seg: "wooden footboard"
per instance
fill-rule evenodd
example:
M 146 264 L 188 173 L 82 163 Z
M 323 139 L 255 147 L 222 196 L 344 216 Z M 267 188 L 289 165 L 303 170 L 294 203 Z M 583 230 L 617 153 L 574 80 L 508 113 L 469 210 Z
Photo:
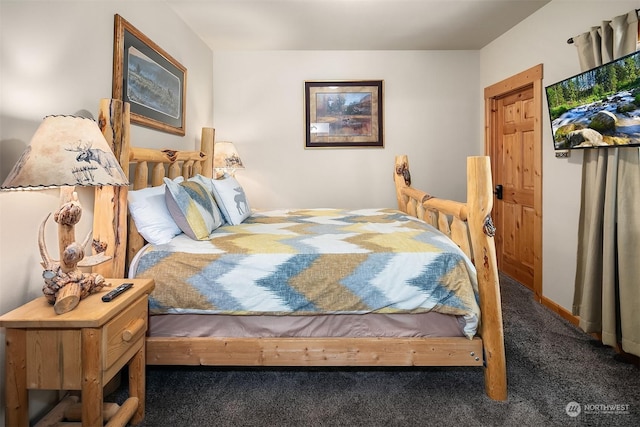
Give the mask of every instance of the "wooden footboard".
M 451 238 L 473 261 L 477 271 L 480 300 L 481 318 L 479 334 L 483 342 L 485 365 L 485 384 L 487 393 L 492 399 L 503 400 L 507 399 L 506 364 L 500 291 L 494 239 L 495 231 L 491 217 L 493 202 L 493 188 L 489 157 L 485 156 L 469 157 L 467 161 L 467 204 L 433 197 L 422 191 L 412 188 L 407 156 L 397 156 L 395 163 L 395 178 L 398 208 L 404 212 L 429 222 Z
M 493 399 L 505 400 L 507 396 L 502 318 L 495 249 L 492 233 L 491 214 L 493 199 L 489 161 L 487 157 L 471 157 L 468 162 L 467 173 L 468 196 L 466 204 L 435 198 L 411 187 L 407 156 L 398 156 L 395 165 L 395 178 L 399 209 L 434 224 L 457 243 L 476 263 L 480 293 L 481 321 L 479 337 L 470 340 L 466 338 L 333 338 L 173 338 L 148 337 L 146 344 L 146 362 L 151 365 L 286 366 L 485 366 L 486 393 Z M 204 128 L 202 134 L 202 147 L 200 151 L 162 151 L 129 147 L 128 123 L 122 124 L 123 113 L 115 113 L 108 107 L 104 113 L 104 133 L 123 126 L 121 144 L 118 148 L 123 169 L 128 172 L 132 163 L 134 189 L 162 184 L 162 177 L 182 175 L 187 178 L 197 173 L 212 174 L 214 129 Z M 97 218 L 105 209 L 117 232 L 104 236 L 116 236 L 113 240 L 104 243 L 114 245 L 115 256 L 120 260 L 135 254 L 144 243 L 131 220 L 126 232 L 126 196 L 113 199 L 96 199 L 95 211 Z M 126 246 L 117 240 L 126 235 Z

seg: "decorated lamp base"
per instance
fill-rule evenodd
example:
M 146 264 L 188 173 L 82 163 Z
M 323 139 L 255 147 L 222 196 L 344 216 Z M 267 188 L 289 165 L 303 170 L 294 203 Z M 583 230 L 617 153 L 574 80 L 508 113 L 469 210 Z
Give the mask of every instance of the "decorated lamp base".
M 45 219 L 40 227 L 38 242 L 44 270 L 43 275 L 44 281 L 43 292 L 49 303 L 54 305 L 55 314 L 62 314 L 73 310 L 83 298 L 102 289 L 106 284 L 104 278 L 100 274 L 82 272 L 79 267 L 85 267 L 99 264 L 111 258 L 101 253 L 91 256 L 85 257 L 84 249 L 91 238 L 91 231 L 81 244 L 75 241 L 75 226 L 80 220 L 82 209 L 73 187 L 62 187 L 61 192 L 61 207 L 54 213 L 54 219 L 58 224 L 60 256 L 60 261 L 51 258 L 45 244 L 44 233 L 45 226 L 50 214 Z

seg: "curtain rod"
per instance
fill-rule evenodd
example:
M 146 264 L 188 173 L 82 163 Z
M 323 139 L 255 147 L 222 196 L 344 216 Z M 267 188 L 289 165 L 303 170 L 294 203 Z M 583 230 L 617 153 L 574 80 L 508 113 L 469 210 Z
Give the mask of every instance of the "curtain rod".
M 569 38 L 567 41 L 567 44 L 573 44 L 574 42 L 573 38 Z M 640 19 L 640 9 L 636 9 L 635 12 L 636 10 L 636 14 Z

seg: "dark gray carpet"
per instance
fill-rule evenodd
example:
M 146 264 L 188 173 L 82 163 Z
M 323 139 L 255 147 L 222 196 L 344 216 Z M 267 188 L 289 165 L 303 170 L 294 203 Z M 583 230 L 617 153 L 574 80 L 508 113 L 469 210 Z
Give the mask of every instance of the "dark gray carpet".
M 235 369 L 200 367 L 147 367 L 146 417 L 143 426 L 406 426 L 429 425 L 544 426 L 556 425 L 640 426 L 640 370 L 635 366 L 621 361 L 616 353 L 534 301 L 530 291 L 504 276 L 501 280 L 508 374 L 508 402 L 495 402 L 485 396 L 482 370 L 478 368 L 320 369 Z M 566 408 L 570 402 L 576 402 L 581 412 L 575 417 L 568 416 Z M 124 386 L 110 397 L 112 401 L 122 401 L 126 396 Z

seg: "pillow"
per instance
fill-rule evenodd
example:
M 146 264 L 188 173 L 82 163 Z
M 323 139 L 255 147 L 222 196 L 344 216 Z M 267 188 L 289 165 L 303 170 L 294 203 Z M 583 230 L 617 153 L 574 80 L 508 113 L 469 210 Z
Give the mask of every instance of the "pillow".
M 138 231 L 146 241 L 152 244 L 158 245 L 167 243 L 175 236 L 182 233 L 181 230 L 173 219 L 166 205 L 165 198 L 165 185 L 161 185 L 128 192 L 128 204 L 129 210 Z
M 193 181 L 197 182 L 205 187 L 213 197 L 213 193 L 212 178 L 209 178 L 199 174 L 197 174 L 197 175 L 191 178 L 189 178 L 189 181 Z
M 196 180 L 189 180 L 179 184 L 165 178 L 166 189 L 165 194 L 166 204 L 171 215 L 180 229 L 191 238 L 195 240 L 206 240 L 214 230 L 221 226 L 223 222 L 219 211 L 215 201 L 210 192 L 207 188 Z
M 238 225 L 251 215 L 251 209 L 243 189 L 237 180 L 233 177 L 225 174 L 221 179 L 215 179 L 211 180 L 214 197 L 226 221 L 233 225 Z

